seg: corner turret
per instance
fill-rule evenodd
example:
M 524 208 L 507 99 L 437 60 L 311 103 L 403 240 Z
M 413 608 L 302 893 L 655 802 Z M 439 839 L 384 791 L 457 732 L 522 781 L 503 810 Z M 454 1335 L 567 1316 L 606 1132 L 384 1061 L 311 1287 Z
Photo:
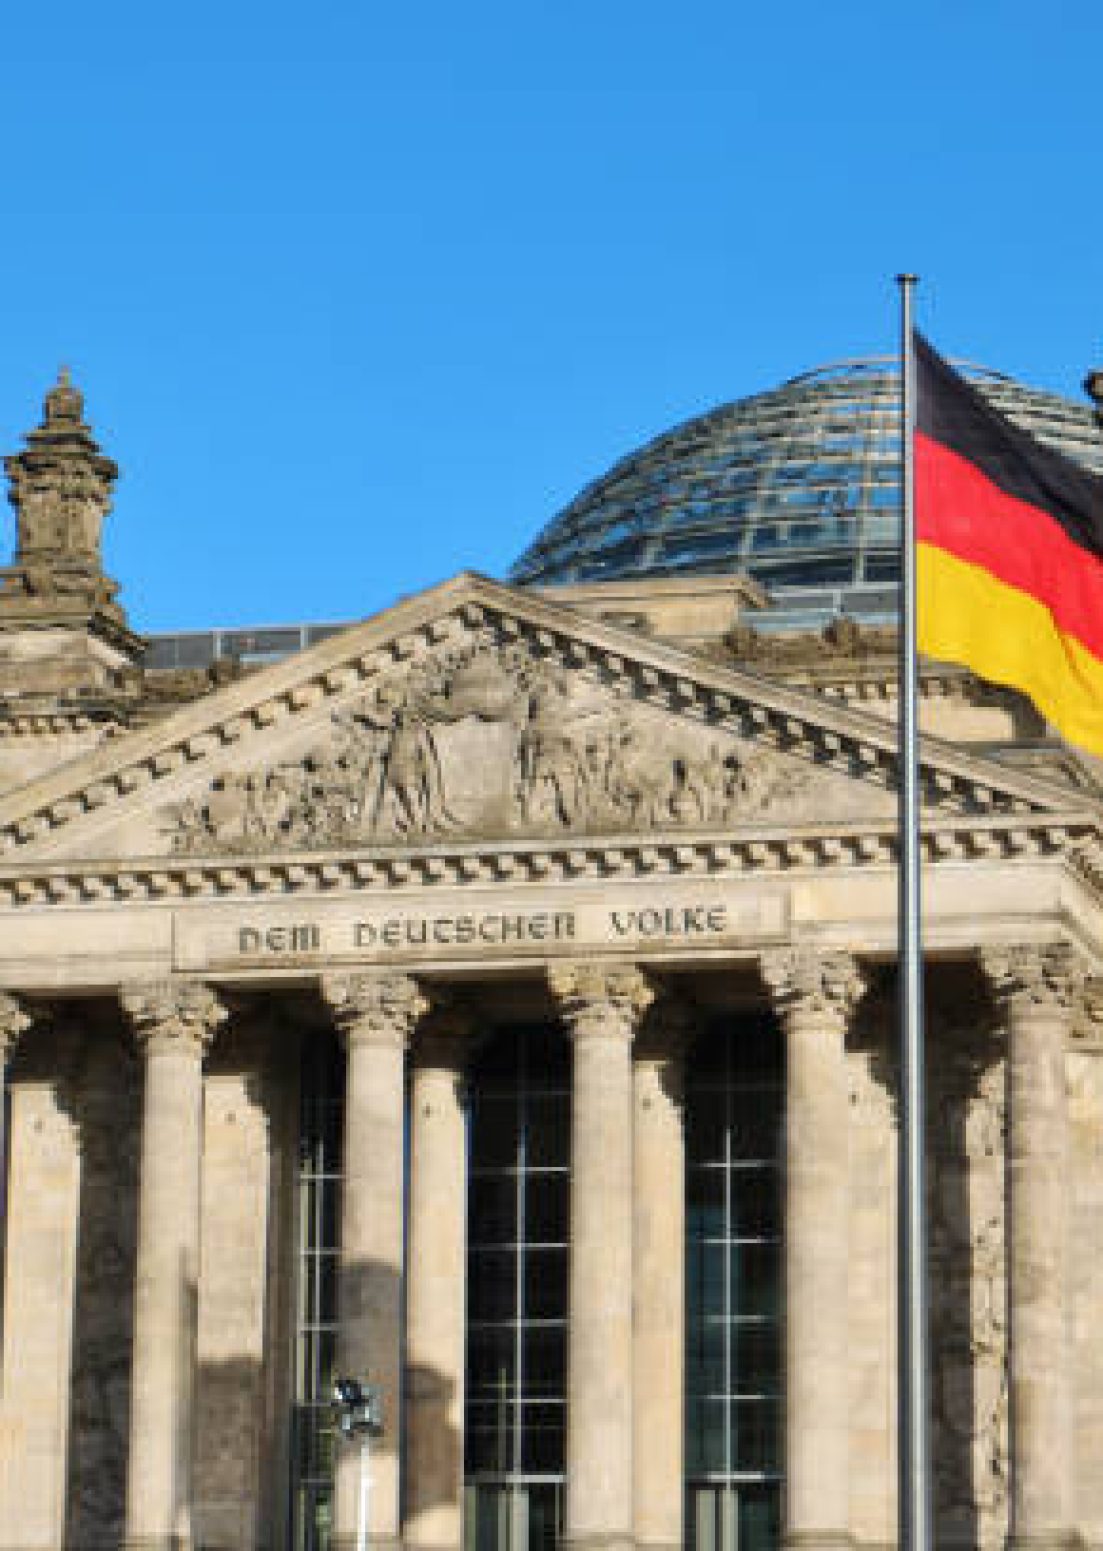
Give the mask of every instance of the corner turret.
M 45 396 L 42 423 L 28 433 L 24 450 L 3 460 L 10 483 L 9 499 L 16 516 L 16 545 L 12 565 L 0 571 L 0 692 L 37 694 L 87 691 L 107 685 L 119 668 L 137 661 L 143 641 L 130 630 L 122 607 L 116 602 L 117 584 L 105 574 L 102 561 L 102 528 L 111 507 L 118 466 L 102 452 L 84 419 L 84 399 L 63 367 L 55 385 Z

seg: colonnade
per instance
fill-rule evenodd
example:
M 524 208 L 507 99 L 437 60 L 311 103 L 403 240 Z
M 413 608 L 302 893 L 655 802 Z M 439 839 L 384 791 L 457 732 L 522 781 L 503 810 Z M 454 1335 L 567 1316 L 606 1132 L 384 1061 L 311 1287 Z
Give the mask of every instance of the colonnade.
M 574 1050 L 567 1418 L 567 1540 L 580 1548 L 668 1550 L 682 1542 L 683 1268 L 684 1177 L 679 1070 L 690 1023 L 688 1012 L 638 966 L 563 963 L 550 968 L 547 983 Z M 462 1540 L 465 1221 L 464 1063 L 472 1041 L 463 1017 L 408 975 L 369 970 L 324 976 L 321 994 L 347 1051 L 338 1363 L 381 1384 L 389 1426 L 376 1454 L 370 1530 L 374 1546 L 456 1551 Z M 864 982 L 851 954 L 790 947 L 763 955 L 759 968 L 785 1033 L 785 1546 L 821 1551 L 848 1548 L 848 1101 L 844 1043 Z M 1073 1524 L 1072 1379 L 1069 1354 L 1068 1129 L 1063 1056 L 1085 969 L 1067 944 L 1053 943 L 985 952 L 980 960 L 1004 1019 L 1008 1046 L 1008 1206 L 1011 1546 L 1049 1551 L 1065 1545 Z M 145 1068 L 125 1551 L 190 1548 L 196 1310 L 200 1216 L 202 1062 L 228 1011 L 210 987 L 182 981 L 123 989 L 120 1002 Z M 357 1461 L 346 1450 L 337 1471 L 334 1545 L 356 1543 Z M 26 1003 L 0 995 L 0 1055 L 4 1063 L 30 1022 Z M 404 1212 L 406 1077 L 411 1079 L 408 1215 Z

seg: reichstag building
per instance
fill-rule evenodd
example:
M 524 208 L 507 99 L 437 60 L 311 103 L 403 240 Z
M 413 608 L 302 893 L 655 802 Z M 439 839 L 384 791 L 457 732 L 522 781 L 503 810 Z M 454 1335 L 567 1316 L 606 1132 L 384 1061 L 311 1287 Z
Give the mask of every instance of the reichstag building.
M 688 422 L 626 457 L 548 524 L 501 582 L 467 572 L 359 623 L 139 637 L 101 560 L 101 532 L 117 474 L 64 373 L 22 449 L 6 458 L 16 546 L 0 582 L 0 1044 L 4 1074 L 0 1549 L 30 1551 L 352 1551 L 365 1513 L 374 1551 L 883 1551 L 896 1545 L 896 598 L 899 486 L 898 375 L 870 360 L 819 370 Z M 1103 1548 L 1103 813 L 1099 767 L 1060 742 L 1021 697 L 930 662 L 921 675 L 935 1544 L 940 1548 Z M 1103 412 L 971 367 L 978 389 L 1035 435 L 1103 473 Z M 331 1390 L 341 1375 L 377 1385 L 383 1418 L 368 1459 L 338 1432 Z

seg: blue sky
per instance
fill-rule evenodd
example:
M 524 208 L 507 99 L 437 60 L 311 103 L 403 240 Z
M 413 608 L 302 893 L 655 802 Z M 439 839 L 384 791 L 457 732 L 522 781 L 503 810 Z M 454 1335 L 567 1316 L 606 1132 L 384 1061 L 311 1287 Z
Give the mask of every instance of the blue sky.
M 62 0 L 5 16 L 0 135 L 4 221 L 0 284 L 5 369 L 0 397 L 0 448 L 15 451 L 61 361 L 71 364 L 99 438 L 124 471 L 105 547 L 136 628 L 359 617 L 465 566 L 500 575 L 546 519 L 617 457 L 672 423 L 822 362 L 894 348 L 897 269 L 921 272 L 920 320 L 940 347 L 1070 394 L 1103 351 L 1103 214 L 1098 82 L 1103 13 L 1098 1 L 967 0 L 907 8 L 870 0 L 765 5 L 610 0 L 406 5 L 279 4 L 71 5 Z M 4 515 L 0 552 L 10 553 L 13 523 Z

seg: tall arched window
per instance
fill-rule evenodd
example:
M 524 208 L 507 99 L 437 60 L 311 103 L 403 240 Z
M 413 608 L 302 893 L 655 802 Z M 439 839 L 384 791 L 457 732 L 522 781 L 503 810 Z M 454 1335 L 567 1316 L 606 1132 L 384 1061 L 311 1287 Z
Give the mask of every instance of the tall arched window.
M 543 1551 L 556 1545 L 562 1533 L 564 1471 L 570 1159 L 570 1052 L 562 1032 L 553 1028 L 529 1027 L 502 1031 L 484 1051 L 471 1072 L 468 1250 L 467 1366 L 465 1412 L 465 1551 Z
M 727 1018 L 705 1031 L 690 1054 L 686 1084 L 686 1403 L 687 1547 L 692 1551 L 774 1551 L 780 1544 L 781 1416 L 781 1365 L 780 1360 L 782 1043 L 773 1018 Z

